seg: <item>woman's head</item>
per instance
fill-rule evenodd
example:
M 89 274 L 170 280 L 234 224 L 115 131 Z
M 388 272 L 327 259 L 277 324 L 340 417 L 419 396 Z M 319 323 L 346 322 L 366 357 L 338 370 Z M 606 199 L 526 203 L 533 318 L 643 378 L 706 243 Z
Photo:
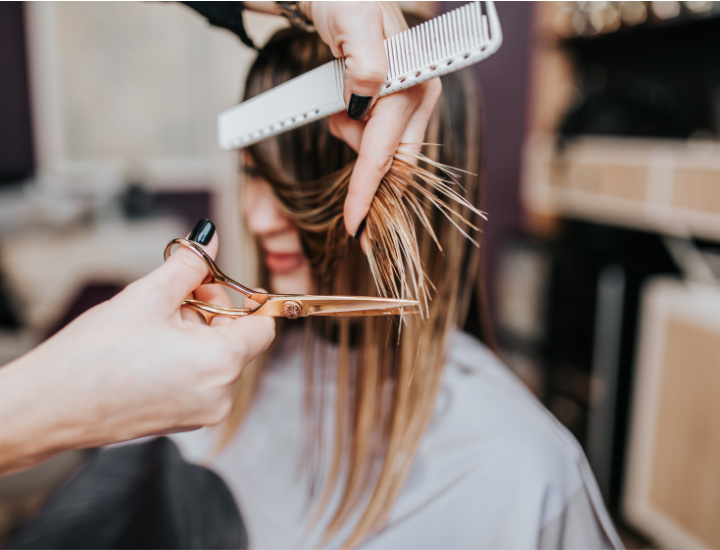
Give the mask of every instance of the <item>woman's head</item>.
M 247 155 L 244 162 L 245 182 L 242 204 L 245 223 L 250 233 L 256 240 L 260 259 L 267 273 L 267 284 L 271 292 L 286 294 L 308 294 L 312 292 L 312 280 L 310 266 L 303 249 L 298 228 L 290 217 L 281 209 L 279 201 L 270 184 L 257 170 L 251 157 Z
M 416 297 L 432 295 L 423 319 L 409 318 L 402 324 L 395 319 L 375 318 L 317 320 L 317 332 L 337 335 L 339 346 L 336 380 L 335 429 L 330 469 L 320 472 L 321 460 L 310 461 L 311 478 L 322 477 L 326 485 L 317 505 L 323 509 L 335 485 L 341 484 L 343 497 L 326 531 L 332 537 L 357 508 L 363 510 L 347 543 L 356 544 L 386 519 L 412 464 L 414 453 L 432 413 L 444 362 L 446 339 L 451 329 L 463 321 L 478 268 L 478 250 L 460 230 L 480 201 L 479 173 L 481 125 L 471 75 L 458 73 L 443 78 L 443 93 L 428 128 L 425 159 L 396 159 L 380 186 L 367 220 L 367 257 L 356 242 L 346 236 L 341 212 L 356 153 L 331 135 L 325 119 L 254 144 L 245 154 L 246 184 L 243 208 L 248 226 L 263 257 L 261 283 L 278 292 L 360 295 L 386 294 Z M 270 39 L 251 69 L 246 86 L 247 99 L 332 59 L 330 51 L 315 34 L 286 28 Z M 309 347 L 305 352 L 308 374 L 306 409 L 316 421 L 322 400 L 315 398 L 324 365 Z M 439 163 L 458 168 L 461 186 L 450 186 Z M 311 458 L 322 452 L 319 438 L 308 441 Z M 322 427 L 309 430 L 313 434 L 322 433 Z

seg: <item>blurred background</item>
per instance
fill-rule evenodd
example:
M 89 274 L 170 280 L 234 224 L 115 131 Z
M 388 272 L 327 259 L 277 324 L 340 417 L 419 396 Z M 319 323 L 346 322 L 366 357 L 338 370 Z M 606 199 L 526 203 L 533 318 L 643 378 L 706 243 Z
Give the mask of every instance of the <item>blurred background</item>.
M 629 547 L 720 547 L 720 320 L 720 6 L 712 2 L 517 2 L 497 4 L 505 40 L 500 52 L 473 69 L 482 87 L 486 130 L 487 264 L 492 318 L 505 361 L 579 440 L 589 457 L 605 499 Z M 87 309 L 158 266 L 168 240 L 186 234 L 199 217 L 211 217 L 221 229 L 223 268 L 239 277 L 249 269 L 239 245 L 241 231 L 236 208 L 236 154 L 218 150 L 215 115 L 237 103 L 253 52 L 229 32 L 213 28 L 187 7 L 174 3 L 1 3 L 0 9 L 0 365 L 19 356 Z M 0 479 L 0 532 L 42 500 L 52 486 L 53 472 L 72 467 L 72 459 L 63 456 L 41 467 Z M 285 20 L 248 12 L 245 25 L 254 41 L 261 44 Z M 405 2 L 404 7 L 429 16 L 455 8 L 461 3 Z

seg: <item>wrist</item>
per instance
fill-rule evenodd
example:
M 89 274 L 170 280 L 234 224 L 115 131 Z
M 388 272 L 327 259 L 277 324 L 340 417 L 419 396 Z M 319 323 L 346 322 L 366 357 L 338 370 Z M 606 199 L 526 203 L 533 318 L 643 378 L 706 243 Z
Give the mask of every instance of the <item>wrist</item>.
M 78 407 L 74 397 L 66 394 L 64 390 L 68 385 L 68 380 L 56 379 L 52 372 L 57 372 L 57 359 L 45 357 L 41 346 L 0 369 L 0 450 L 0 475 L 29 468 L 63 451 L 93 446 L 92 435 L 85 430 L 86 423 L 76 414 Z
M 0 455 L 0 475 L 30 467 L 64 449 L 52 450 L 56 446 L 54 427 L 43 426 L 43 413 L 46 401 L 42 389 L 33 387 L 33 376 L 28 370 L 32 368 L 26 356 L 0 368 L 0 448 L 4 450 Z

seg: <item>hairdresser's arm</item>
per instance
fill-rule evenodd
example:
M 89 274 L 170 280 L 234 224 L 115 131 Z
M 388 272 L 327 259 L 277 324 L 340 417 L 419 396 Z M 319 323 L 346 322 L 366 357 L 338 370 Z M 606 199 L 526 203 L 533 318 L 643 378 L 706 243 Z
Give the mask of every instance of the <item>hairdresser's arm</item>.
M 400 144 L 409 152 L 419 152 L 431 114 L 441 92 L 441 84 L 437 78 L 375 101 L 389 71 L 383 40 L 408 28 L 398 5 L 394 2 L 300 2 L 300 9 L 314 25 L 321 38 L 329 45 L 336 58 L 345 58 L 344 96 L 347 111 L 331 118 L 331 132 L 345 141 L 358 152 L 358 159 L 351 178 L 344 211 L 346 229 L 353 236 L 364 226 L 363 222 L 382 178 L 387 172 Z M 273 2 L 244 2 L 247 8 L 259 11 L 272 12 L 275 8 Z
M 218 317 L 212 326 L 203 326 L 193 312 L 180 307 L 182 300 L 198 286 L 206 274 L 205 264 L 190 251 L 180 248 L 154 272 L 130 285 L 114 298 L 88 311 L 47 341 L 21 358 L 0 369 L 0 475 L 28 467 L 64 450 L 92 447 L 150 435 L 187 430 L 220 422 L 230 411 L 235 384 L 245 364 L 268 347 L 274 335 L 274 323 L 270 318 L 250 317 L 233 320 Z M 227 296 L 217 288 L 203 287 L 195 291 L 196 298 L 230 306 Z M 206 248 L 213 256 L 218 248 L 216 235 Z

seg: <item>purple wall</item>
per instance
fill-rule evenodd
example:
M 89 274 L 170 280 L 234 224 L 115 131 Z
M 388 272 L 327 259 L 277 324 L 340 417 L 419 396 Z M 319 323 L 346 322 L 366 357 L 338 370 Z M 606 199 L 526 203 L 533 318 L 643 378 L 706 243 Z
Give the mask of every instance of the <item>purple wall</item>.
M 23 7 L 21 2 L 0 2 L 0 183 L 18 181 L 26 178 L 32 174 L 34 166 L 26 56 Z
M 519 229 L 521 224 L 521 211 L 519 199 L 519 187 L 521 151 L 526 129 L 530 59 L 530 37 L 533 6 L 531 2 L 495 2 L 503 32 L 503 44 L 498 52 L 473 68 L 483 92 L 486 130 L 485 158 L 486 164 L 486 208 L 489 219 L 486 225 L 486 247 L 488 267 L 490 305 L 493 310 L 497 284 L 495 275 L 498 267 L 499 256 L 504 238 Z M 464 2 L 448 2 L 442 4 L 442 11 L 446 12 L 464 4 Z

